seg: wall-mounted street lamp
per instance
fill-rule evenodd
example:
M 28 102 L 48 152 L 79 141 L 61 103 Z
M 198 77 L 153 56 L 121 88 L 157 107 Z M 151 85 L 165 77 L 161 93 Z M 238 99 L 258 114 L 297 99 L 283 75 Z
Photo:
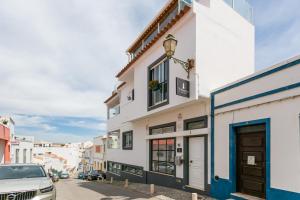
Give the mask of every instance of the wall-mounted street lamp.
M 187 78 L 189 78 L 189 75 L 190 71 L 194 66 L 194 59 L 188 59 L 186 62 L 181 60 L 174 57 L 172 56 L 174 56 L 177 44 L 178 41 L 177 41 L 173 35 L 169 34 L 165 39 L 163 43 L 163 44 L 167 58 L 169 59 L 173 59 L 174 63 L 179 63 L 184 69 L 188 74 Z

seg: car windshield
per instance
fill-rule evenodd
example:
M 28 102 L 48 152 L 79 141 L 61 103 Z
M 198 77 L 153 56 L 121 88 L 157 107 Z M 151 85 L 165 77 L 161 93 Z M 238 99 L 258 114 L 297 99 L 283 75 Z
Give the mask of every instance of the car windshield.
M 46 177 L 46 176 L 45 172 L 41 166 L 0 166 L 0 180 L 9 179 L 14 179 L 31 178 Z

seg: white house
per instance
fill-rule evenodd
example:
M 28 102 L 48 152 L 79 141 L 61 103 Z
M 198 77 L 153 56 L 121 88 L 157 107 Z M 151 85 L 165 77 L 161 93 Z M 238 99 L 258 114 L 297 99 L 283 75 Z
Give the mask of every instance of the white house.
M 32 163 L 33 154 L 34 142 L 34 137 L 32 136 L 21 136 L 13 135 L 11 139 L 11 163 L 23 163 L 21 164 L 28 163 Z
M 288 60 L 264 70 L 258 72 L 215 90 L 212 94 L 212 115 L 211 126 L 215 128 L 211 131 L 212 139 L 212 150 L 211 175 L 212 179 L 211 188 L 211 193 L 216 197 L 222 199 L 230 197 L 239 197 L 250 198 L 248 195 L 269 199 L 295 200 L 300 198 L 300 130 L 299 126 L 300 122 L 299 118 L 300 112 L 300 56 Z
M 211 166 L 210 151 L 211 132 L 210 125 L 210 91 L 254 72 L 254 27 L 251 22 L 252 9 L 245 0 L 234 0 L 236 7 L 229 0 L 200 0 L 194 1 L 170 0 L 154 18 L 146 28 L 127 50 L 129 57 L 129 62 L 116 76 L 121 83 L 118 87 L 105 102 L 108 109 L 108 116 L 107 127 L 108 131 L 106 152 L 108 177 L 113 176 L 118 179 L 123 179 L 127 178 L 131 181 L 156 184 L 193 191 L 208 193 L 211 183 L 210 170 Z M 174 56 L 170 59 L 166 56 L 163 44 L 164 40 L 169 34 L 173 35 L 178 42 Z M 185 69 L 180 63 L 186 66 L 188 62 L 190 67 Z
M 104 171 L 105 169 L 105 159 L 104 155 L 105 151 L 104 152 L 105 144 L 103 138 L 103 136 L 98 136 L 93 139 L 93 155 L 92 153 L 93 159 L 93 169 L 99 171 Z

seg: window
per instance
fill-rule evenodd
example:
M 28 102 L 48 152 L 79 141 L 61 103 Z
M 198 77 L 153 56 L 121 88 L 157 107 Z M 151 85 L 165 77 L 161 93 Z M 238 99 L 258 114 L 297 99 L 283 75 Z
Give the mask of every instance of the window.
M 152 140 L 150 141 L 150 145 L 151 159 L 150 157 L 151 164 L 150 169 L 151 167 L 151 171 L 162 173 L 166 174 L 175 175 L 175 163 L 174 165 L 175 159 L 175 138 L 172 138 L 168 139 L 162 139 Z
M 122 171 L 128 173 L 140 176 L 143 176 L 143 168 L 141 167 L 132 166 L 128 165 L 123 165 L 123 167 Z
M 101 145 L 95 145 L 95 152 L 97 153 L 101 153 Z
M 19 161 L 19 149 L 16 149 L 16 153 L 15 157 L 16 155 L 15 161 L 18 165 Z
M 32 163 L 32 149 L 30 149 L 30 163 Z
M 199 129 L 203 128 L 207 128 L 207 124 L 208 118 L 207 116 L 203 116 L 201 117 L 200 117 L 184 120 L 184 129 L 187 130 Z
M 23 149 L 23 163 L 24 163 L 28 162 L 26 161 L 26 157 L 27 149 Z
M 128 132 L 123 132 L 123 149 L 126 150 L 132 150 L 133 146 L 133 131 L 126 131 Z
M 118 131 L 113 131 L 108 134 L 107 144 L 107 148 L 110 149 L 118 149 L 120 146 L 120 130 L 116 130 Z
M 149 67 L 148 76 L 149 81 L 148 84 L 148 110 L 154 109 L 161 106 L 168 104 L 168 98 L 169 94 L 168 89 L 169 91 L 168 81 L 169 71 L 168 73 L 169 67 L 169 60 L 164 58 L 166 57 L 164 56 L 157 61 Z
M 148 129 L 150 130 L 149 134 L 152 135 L 162 134 L 174 132 L 176 131 L 176 122 L 172 122 L 172 123 L 160 125 L 159 126 L 151 127 Z
M 121 174 L 121 164 L 112 162 L 108 162 L 108 171 L 119 175 Z

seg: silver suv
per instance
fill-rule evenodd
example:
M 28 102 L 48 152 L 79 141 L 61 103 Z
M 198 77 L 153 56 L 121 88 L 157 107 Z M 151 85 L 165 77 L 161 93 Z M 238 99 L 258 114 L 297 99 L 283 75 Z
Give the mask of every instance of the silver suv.
M 39 165 L 31 164 L 10 164 L 8 165 L 0 165 L 0 200 L 56 200 L 56 190 L 54 185 L 52 181 L 45 171 L 43 167 Z

